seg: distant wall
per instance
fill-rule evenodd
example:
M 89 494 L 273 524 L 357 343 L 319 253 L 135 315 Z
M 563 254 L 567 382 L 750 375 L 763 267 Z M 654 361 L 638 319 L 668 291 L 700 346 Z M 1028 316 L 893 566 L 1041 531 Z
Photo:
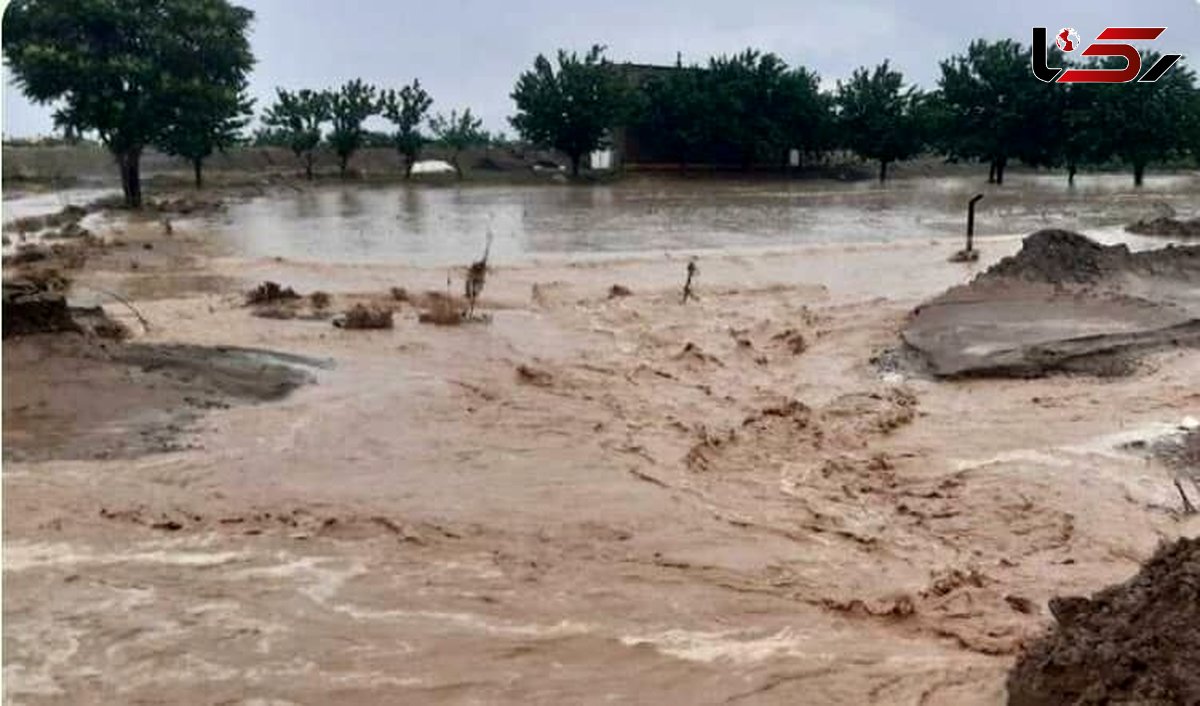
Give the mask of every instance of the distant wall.
M 72 145 L 5 145 L 2 149 L 2 176 L 4 180 L 70 181 L 91 181 L 116 182 L 118 175 L 111 156 L 103 147 L 88 144 Z M 205 173 L 218 174 L 224 172 L 275 174 L 296 174 L 303 170 L 299 160 L 286 148 L 245 146 L 213 155 L 205 161 Z M 523 171 L 536 161 L 556 158 L 553 154 L 544 151 L 505 147 L 467 150 L 460 157 L 460 163 L 468 170 L 493 171 Z M 401 174 L 402 162 L 396 150 L 389 148 L 365 148 L 356 154 L 350 164 L 351 169 L 368 175 Z M 148 150 L 142 160 L 142 176 L 168 175 L 191 176 L 191 167 L 187 161 Z M 316 167 L 318 171 L 337 172 L 338 160 L 332 150 L 322 148 L 317 151 Z M 421 159 L 449 159 L 449 152 L 431 145 L 422 152 Z

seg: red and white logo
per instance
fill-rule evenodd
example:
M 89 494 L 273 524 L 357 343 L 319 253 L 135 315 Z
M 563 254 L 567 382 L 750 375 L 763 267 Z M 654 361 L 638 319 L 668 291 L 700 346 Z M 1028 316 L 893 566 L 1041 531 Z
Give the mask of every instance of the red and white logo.
M 1063 28 L 1056 36 L 1056 42 L 1059 49 L 1065 53 L 1070 53 L 1074 51 L 1080 43 L 1080 39 L 1078 34 L 1074 28 Z
M 1136 48 L 1124 42 L 1156 40 L 1166 29 L 1165 27 L 1109 27 L 1099 34 L 1095 42 L 1085 47 L 1079 55 L 1087 57 L 1122 57 L 1126 65 L 1122 68 L 1077 68 L 1063 69 L 1048 66 L 1047 33 L 1045 27 L 1034 27 L 1033 34 L 1031 65 L 1035 77 L 1044 82 L 1071 83 L 1122 83 L 1136 80 L 1142 83 L 1151 83 L 1156 81 L 1181 58 L 1181 54 L 1164 54 L 1139 78 L 1142 66 L 1141 56 Z M 1077 31 L 1070 27 L 1061 29 L 1055 36 L 1055 42 L 1064 53 L 1074 52 L 1081 42 Z

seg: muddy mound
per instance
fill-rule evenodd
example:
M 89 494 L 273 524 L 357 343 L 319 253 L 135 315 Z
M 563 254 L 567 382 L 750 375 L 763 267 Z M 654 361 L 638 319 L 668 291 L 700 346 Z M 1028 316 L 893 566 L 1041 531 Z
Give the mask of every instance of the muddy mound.
M 1127 231 L 1138 234 L 1147 235 L 1154 235 L 1172 237 L 1200 237 L 1200 217 L 1181 220 L 1168 217 L 1159 217 L 1149 220 L 1140 220 L 1126 227 Z
M 326 361 L 257 349 L 169 344 L 121 344 L 81 335 L 26 336 L 5 341 L 3 363 L 4 458 L 17 460 L 131 458 L 146 454 L 192 448 L 192 435 L 206 412 L 242 404 L 277 400 L 314 379 L 310 370 L 329 365 Z
M 1173 275 L 1200 279 L 1200 246 L 1176 247 L 1133 253 L 1124 245 L 1105 246 L 1073 231 L 1049 229 L 1036 232 L 1025 238 L 1020 251 L 1015 255 L 1003 259 L 979 276 L 978 281 L 1013 279 L 1059 285 L 1094 283 L 1124 272 L 1154 275 Z
M 1009 704 L 1024 706 L 1113 703 L 1200 704 L 1200 539 L 1185 539 L 1161 548 L 1130 581 L 1104 590 L 1089 599 L 1080 597 L 1056 598 L 1049 603 L 1057 622 L 1050 634 L 1031 646 L 1015 665 L 1008 678 Z
M 1135 370 L 1139 355 L 1173 346 L 1200 346 L 1200 246 L 1172 247 L 1133 253 L 1125 245 L 1105 246 L 1070 231 L 1044 230 L 1028 236 L 1017 254 L 1004 259 L 966 285 L 951 289 L 917 308 L 900 336 L 916 352 L 929 371 L 938 377 L 989 376 L 1035 377 L 1059 370 L 1104 375 L 1127 374 Z
M 73 318 L 64 296 L 58 292 L 48 291 L 32 282 L 20 281 L 4 282 L 2 299 L 3 319 L 3 338 L 36 333 L 75 332 L 80 330 Z

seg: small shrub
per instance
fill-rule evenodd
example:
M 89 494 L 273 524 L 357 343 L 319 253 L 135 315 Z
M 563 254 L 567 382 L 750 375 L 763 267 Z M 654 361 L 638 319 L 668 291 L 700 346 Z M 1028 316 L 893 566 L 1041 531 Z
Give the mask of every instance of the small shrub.
M 393 310 L 376 307 L 369 307 L 360 303 L 356 304 L 339 319 L 335 320 L 335 325 L 346 329 L 393 329 Z
M 427 309 L 419 314 L 418 320 L 423 323 L 431 323 L 437 325 L 457 325 L 462 323 L 464 319 L 463 312 L 454 299 L 443 295 L 435 297 L 432 293 L 426 299 Z
M 247 305 L 272 303 L 276 302 L 299 299 L 300 295 L 295 292 L 291 287 L 283 287 L 277 283 L 270 281 L 265 281 L 247 294 L 246 301 Z

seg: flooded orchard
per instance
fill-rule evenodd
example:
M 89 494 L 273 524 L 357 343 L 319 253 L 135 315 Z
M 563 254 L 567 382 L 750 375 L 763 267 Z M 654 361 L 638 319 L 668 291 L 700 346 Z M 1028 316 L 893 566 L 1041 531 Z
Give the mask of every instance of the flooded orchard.
M 1195 349 L 1166 346 L 1144 351 L 1129 374 L 943 380 L 895 362 L 900 333 L 915 308 L 1021 249 L 1021 235 L 1052 225 L 1141 249 L 1185 241 L 1124 233 L 1125 223 L 1162 214 L 1197 216 L 1198 176 L 1155 176 L 1136 192 L 1126 176 L 1083 176 L 1072 190 L 1058 177 L 1016 174 L 1001 188 L 974 178 L 899 179 L 890 184 L 633 178 L 594 186 L 314 186 L 228 194 L 221 208 L 95 214 L 85 262 L 70 270 L 69 298 L 97 305 L 128 328 L 129 343 L 49 333 L 4 341 L 5 693 L 13 703 L 214 702 L 219 703 L 757 703 L 1000 704 L 1018 649 L 1051 623 L 1050 598 L 1091 592 L 1132 575 L 1161 540 L 1200 532 L 1197 516 L 1181 514 L 1176 469 L 1145 453 L 1199 414 Z M 492 232 L 494 258 L 474 318 L 440 326 L 421 321 L 438 301 L 460 302 L 467 268 Z M 961 243 L 966 199 L 981 190 L 979 262 L 948 262 Z M 358 305 L 392 312 L 392 328 L 353 331 L 330 323 Z M 1148 275 L 1120 280 L 1126 309 L 1155 291 Z M 687 264 L 697 255 L 696 300 L 680 303 Z M 54 254 L 5 273 L 29 278 L 58 263 Z M 248 301 L 247 293 L 266 279 L 280 284 L 266 300 Z M 1047 285 L 1044 297 L 1108 296 Z M 39 195 L 22 216 L 68 199 Z

